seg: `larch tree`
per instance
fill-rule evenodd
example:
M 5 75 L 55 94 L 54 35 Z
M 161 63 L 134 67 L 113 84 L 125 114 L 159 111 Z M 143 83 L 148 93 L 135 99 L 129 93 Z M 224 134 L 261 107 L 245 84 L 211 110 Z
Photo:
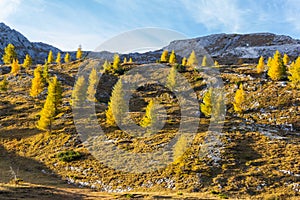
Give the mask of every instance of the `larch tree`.
M 12 64 L 11 67 L 11 72 L 9 72 L 15 76 L 19 73 L 20 69 L 21 68 L 19 63 L 17 59 L 15 59 Z
M 203 114 L 207 117 L 211 116 L 212 112 L 212 94 L 213 90 L 212 88 L 208 88 L 210 89 L 205 93 L 203 98 L 203 102 L 200 106 L 200 109 Z
M 23 67 L 27 69 L 32 65 L 32 57 L 31 59 L 30 55 L 26 54 L 25 58 L 23 62 Z
M 67 63 L 69 63 L 71 60 L 70 54 L 68 53 L 66 53 L 64 58 L 64 62 Z
M 182 66 L 186 66 L 187 64 L 187 58 L 185 57 L 183 57 L 181 64 Z
M 145 114 L 140 123 L 141 126 L 145 128 L 149 127 L 150 129 L 150 133 L 155 132 L 158 121 L 158 116 L 157 114 L 158 110 L 156 104 L 156 103 L 152 98 L 147 106 Z
M 169 57 L 169 63 L 171 64 L 175 64 L 176 62 L 176 55 L 174 50 L 173 49 Z
M 160 62 L 164 63 L 168 61 L 168 51 L 166 50 L 164 50 L 161 55 Z
M 43 67 L 43 70 L 42 75 L 44 83 L 48 82 L 49 78 L 49 66 L 47 62 L 46 61 Z
M 271 67 L 273 59 L 272 57 L 268 57 L 267 65 L 269 69 Z
M 130 56 L 129 63 L 133 63 L 133 61 L 131 57 Z
M 268 72 L 269 77 L 273 80 L 278 81 L 276 80 L 281 80 L 284 76 L 286 72 L 286 69 L 282 59 L 281 56 L 280 52 L 277 50 L 275 53 L 270 66 Z
M 173 148 L 173 161 L 176 163 L 180 162 L 180 159 L 183 155 L 188 146 L 188 141 L 185 135 L 180 135 L 180 136 L 177 141 Z
M 240 113 L 242 113 L 244 109 L 243 106 L 243 105 L 245 98 L 245 93 L 243 87 L 243 86 L 244 85 L 240 84 L 238 89 L 235 94 L 234 99 L 233 105 L 234 107 L 235 112 Z
M 2 58 L 3 62 L 6 64 L 12 64 L 15 59 L 17 59 L 17 56 L 14 45 L 13 44 L 9 44 L 5 47 L 4 52 L 4 54 Z
M 176 84 L 176 79 L 177 71 L 175 67 L 172 67 L 170 70 L 168 75 L 167 78 L 166 86 L 172 91 L 176 88 L 177 82 Z
M 79 48 L 77 50 L 76 55 L 76 59 L 81 59 L 82 57 L 82 49 L 80 45 Z
M 50 50 L 48 56 L 47 63 L 53 63 L 54 62 L 54 58 L 52 50 Z
M 125 94 L 123 88 L 123 84 L 121 80 L 119 80 L 115 85 L 113 89 L 110 101 L 108 104 L 108 108 L 106 112 L 106 123 L 110 126 L 114 126 L 123 122 L 122 115 L 123 117 L 126 110 L 126 103 L 124 98 Z
M 7 91 L 8 87 L 8 83 L 9 84 L 7 80 L 7 78 L 5 75 L 2 80 L 0 82 L 0 91 Z
M 214 67 L 215 67 L 219 68 L 220 66 L 220 65 L 216 59 L 214 62 Z
M 284 65 L 288 65 L 290 61 L 290 60 L 289 56 L 285 53 L 283 57 L 283 61 Z
M 201 66 L 202 66 L 206 67 L 207 65 L 207 57 L 204 55 L 203 57 Z
M 264 62 L 264 58 L 262 55 L 259 60 L 257 67 L 256 65 L 256 70 L 258 74 L 262 73 L 264 69 L 265 63 Z
M 112 70 L 112 66 L 106 59 L 103 65 L 104 72 L 111 72 Z
M 61 64 L 61 53 L 59 52 L 58 51 L 55 62 L 58 64 Z
M 85 101 L 87 97 L 87 84 L 85 78 L 82 76 L 80 76 L 77 80 L 73 89 L 72 94 L 72 105 L 74 106 L 78 106 L 82 105 Z
M 37 127 L 42 130 L 49 130 L 51 134 L 52 128 L 52 123 L 54 119 L 54 118 L 58 113 L 58 107 L 61 103 L 62 95 L 62 91 L 60 83 L 57 79 L 57 77 L 54 77 L 50 82 L 49 80 L 48 93 L 48 94 L 42 110 L 40 113 L 40 118 L 37 124 Z
M 123 64 L 126 64 L 127 63 L 127 59 L 128 58 L 124 57 L 123 62 Z
M 193 50 L 190 55 L 187 61 L 187 65 L 189 66 L 193 66 L 198 65 L 198 61 L 196 57 L 195 51 Z
M 120 58 L 118 54 L 116 54 L 114 55 L 113 66 L 112 65 L 114 73 L 121 73 L 122 71 L 122 69 L 120 63 Z
M 96 92 L 97 88 L 97 87 L 96 83 L 97 85 L 98 76 L 97 72 L 95 68 L 94 67 L 91 71 L 90 75 L 89 76 L 89 84 L 87 90 L 87 99 L 92 102 L 96 102 L 97 101 L 95 97 Z
M 32 80 L 32 84 L 30 92 L 30 96 L 35 97 L 39 95 L 43 90 L 44 88 L 44 84 L 42 76 L 42 69 L 41 65 L 38 65 L 36 69 L 34 71 L 34 78 Z
M 296 88 L 300 89 L 300 57 L 298 57 L 291 65 L 288 72 L 289 74 L 288 79 L 290 80 L 293 87 Z

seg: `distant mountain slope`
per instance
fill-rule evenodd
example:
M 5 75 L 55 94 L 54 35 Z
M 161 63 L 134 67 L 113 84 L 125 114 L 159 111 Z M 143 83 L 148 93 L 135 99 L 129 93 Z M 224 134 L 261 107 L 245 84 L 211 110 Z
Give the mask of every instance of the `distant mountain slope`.
M 257 59 L 262 55 L 266 59 L 274 54 L 277 49 L 282 53 L 287 53 L 292 59 L 296 58 L 300 53 L 300 40 L 292 38 L 288 36 L 269 33 L 253 33 L 251 34 L 216 34 L 190 39 L 173 41 L 167 46 L 163 48 L 170 51 L 175 50 L 175 52 L 178 56 L 178 63 L 183 56 L 188 57 L 192 50 L 198 52 L 203 52 L 203 49 L 214 59 L 218 60 L 221 64 L 232 64 L 237 63 L 240 58 L 247 62 L 257 62 Z M 49 51 L 52 50 L 55 56 L 58 51 L 62 52 L 62 57 L 66 53 L 57 48 L 47 44 L 39 42 L 30 42 L 27 38 L 17 31 L 9 27 L 3 23 L 0 23 L 0 58 L 2 58 L 4 52 L 4 48 L 11 42 L 16 48 L 18 56 L 20 62 L 22 62 L 27 53 L 32 57 L 35 63 L 44 63 Z M 152 52 L 123 54 L 120 58 L 128 57 L 132 57 L 135 62 L 144 63 L 150 63 L 159 60 L 162 50 L 158 50 Z M 84 52 L 89 53 L 89 57 L 111 60 L 114 54 L 109 52 Z M 72 59 L 75 59 L 75 52 L 70 52 Z M 2 63 L 2 59 L 0 59 L 0 64 Z
M 26 54 L 28 54 L 32 57 L 34 62 L 37 63 L 43 63 L 45 58 L 47 58 L 48 53 L 51 49 L 53 51 L 54 55 L 61 50 L 57 48 L 47 44 L 40 42 L 30 42 L 27 38 L 17 31 L 11 28 L 3 23 L 0 23 L 0 63 L 4 63 L 2 61 L 2 57 L 4 52 L 4 48 L 10 43 L 11 43 L 15 46 L 17 53 L 19 61 L 19 62 L 23 62 L 23 58 L 24 59 Z
M 270 33 L 253 33 L 251 34 L 217 34 L 191 39 L 182 40 L 174 41 L 164 48 L 170 51 L 174 49 L 176 53 L 181 56 L 188 56 L 192 50 L 200 51 L 204 48 L 210 56 L 224 63 L 229 64 L 234 63 L 241 58 L 245 60 L 251 60 L 253 61 L 260 57 L 261 55 L 267 58 L 273 55 L 276 50 L 278 50 L 282 53 L 287 53 L 291 57 L 297 57 L 300 52 L 300 40 L 294 39 L 288 36 L 282 35 L 278 35 Z

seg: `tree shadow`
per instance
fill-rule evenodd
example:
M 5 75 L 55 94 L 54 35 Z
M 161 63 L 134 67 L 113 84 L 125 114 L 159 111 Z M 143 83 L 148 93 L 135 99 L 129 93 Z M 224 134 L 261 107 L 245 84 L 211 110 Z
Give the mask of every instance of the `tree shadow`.
M 14 186 L 13 184 L 5 185 L 0 187 L 0 191 L 1 199 L 17 199 L 21 198 L 30 199 L 83 199 L 82 194 L 71 193 L 59 188 L 75 188 L 63 181 L 60 176 L 56 174 L 44 164 L 38 161 L 18 155 L 16 153 L 7 151 L 0 143 L 0 182 L 5 183 L 9 183 L 16 178 L 20 180 L 19 185 Z

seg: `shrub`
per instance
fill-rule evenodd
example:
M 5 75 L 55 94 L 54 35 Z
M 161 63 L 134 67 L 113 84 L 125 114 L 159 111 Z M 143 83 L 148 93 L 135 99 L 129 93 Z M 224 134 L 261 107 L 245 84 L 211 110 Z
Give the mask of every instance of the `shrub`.
M 57 156 L 61 161 L 65 162 L 69 162 L 77 160 L 81 158 L 83 156 L 80 153 L 73 150 L 69 150 L 67 151 L 58 153 Z

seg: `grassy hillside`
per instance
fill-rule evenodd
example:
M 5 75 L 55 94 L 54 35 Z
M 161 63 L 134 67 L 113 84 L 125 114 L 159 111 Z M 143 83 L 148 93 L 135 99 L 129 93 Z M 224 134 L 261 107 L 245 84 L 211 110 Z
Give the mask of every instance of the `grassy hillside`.
M 227 111 L 222 132 L 219 156 L 220 161 L 214 161 L 212 153 L 201 156 L 202 149 L 201 145 L 207 136 L 210 119 L 203 116 L 199 117 L 199 129 L 191 145 L 179 159 L 166 167 L 153 172 L 137 174 L 127 173 L 108 167 L 92 156 L 82 143 L 74 125 L 72 110 L 70 103 L 72 90 L 78 69 L 83 61 L 77 61 L 67 64 L 50 66 L 50 75 L 56 75 L 62 83 L 63 89 L 63 100 L 60 112 L 55 119 L 52 133 L 38 130 L 35 125 L 46 97 L 46 90 L 37 98 L 30 97 L 29 92 L 33 75 L 33 69 L 21 71 L 17 76 L 9 75 L 7 66 L 2 66 L 2 72 L 0 80 L 7 74 L 9 85 L 8 91 L 0 91 L 0 169 L 1 173 L 0 180 L 3 184 L 0 190 L 5 191 L 18 190 L 23 187 L 32 190 L 41 185 L 51 188 L 66 187 L 65 183 L 104 192 L 142 192 L 146 193 L 159 192 L 178 194 L 178 196 L 192 193 L 204 198 L 246 198 L 251 197 L 266 199 L 285 199 L 289 197 L 297 198 L 300 194 L 300 91 L 292 88 L 287 81 L 271 81 L 262 74 L 256 74 L 255 65 L 222 66 L 218 69 L 225 85 Z M 156 84 L 150 84 L 141 88 L 134 93 L 134 97 L 130 102 L 130 116 L 137 124 L 144 115 L 145 109 L 150 99 L 159 98 L 169 117 L 163 130 L 157 134 L 140 139 L 135 138 L 125 132 L 114 127 L 109 127 L 105 122 L 105 112 L 109 98 L 102 94 L 110 94 L 113 86 L 118 77 L 111 74 L 104 74 L 101 79 L 98 87 L 96 107 L 98 121 L 109 140 L 114 140 L 117 147 L 133 152 L 148 152 L 158 148 L 175 136 L 179 126 L 180 118 L 180 107 L 177 101 L 167 89 Z M 205 74 L 188 67 L 181 74 L 188 79 L 200 101 L 206 90 Z M 243 105 L 245 109 L 244 114 L 238 114 L 233 110 L 232 101 L 239 82 L 243 83 L 246 94 L 246 99 Z M 77 158 L 67 163 L 59 155 L 71 151 L 77 153 Z M 5 184 L 14 179 L 12 170 L 16 173 L 16 177 L 22 180 L 25 185 L 13 187 Z M 66 193 L 57 191 L 58 194 L 70 199 L 74 192 Z M 133 64 L 126 67 L 133 68 L 138 66 Z M 42 192 L 49 189 L 41 188 Z

